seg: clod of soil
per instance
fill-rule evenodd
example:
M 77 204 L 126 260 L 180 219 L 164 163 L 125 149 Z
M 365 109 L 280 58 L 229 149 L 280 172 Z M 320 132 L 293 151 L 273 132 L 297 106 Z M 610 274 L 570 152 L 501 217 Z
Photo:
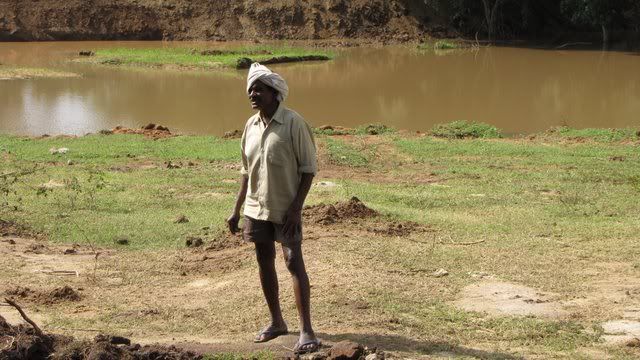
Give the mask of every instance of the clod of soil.
M 174 222 L 175 223 L 181 224 L 184 223 L 188 223 L 189 221 L 189 219 L 184 215 L 179 215 Z
M 115 243 L 119 245 L 129 245 L 130 243 L 129 239 L 127 238 L 119 238 L 115 240 Z
M 369 208 L 356 197 L 352 197 L 348 202 L 341 202 L 331 205 L 323 204 L 305 207 L 303 211 L 303 215 L 305 218 L 313 223 L 324 225 L 328 225 L 352 219 L 364 219 L 378 216 L 378 213 L 374 210 Z
M 190 248 L 193 248 L 202 246 L 204 242 L 203 242 L 202 238 L 196 237 L 188 237 L 186 241 L 186 246 Z

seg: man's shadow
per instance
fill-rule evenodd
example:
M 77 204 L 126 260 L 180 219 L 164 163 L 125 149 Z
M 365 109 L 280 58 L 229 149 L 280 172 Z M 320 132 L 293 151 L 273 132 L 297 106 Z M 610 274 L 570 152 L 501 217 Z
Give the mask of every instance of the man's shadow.
M 317 333 L 319 338 L 333 343 L 348 340 L 370 347 L 376 347 L 383 351 L 417 352 L 425 355 L 438 353 L 442 353 L 459 356 L 468 356 L 483 359 L 491 359 L 496 360 L 500 359 L 509 360 L 517 360 L 524 359 L 524 357 L 511 355 L 506 353 L 486 351 L 452 344 L 445 342 L 423 342 L 410 339 L 402 336 L 396 335 L 362 334 L 344 333 L 346 334 L 335 334 Z

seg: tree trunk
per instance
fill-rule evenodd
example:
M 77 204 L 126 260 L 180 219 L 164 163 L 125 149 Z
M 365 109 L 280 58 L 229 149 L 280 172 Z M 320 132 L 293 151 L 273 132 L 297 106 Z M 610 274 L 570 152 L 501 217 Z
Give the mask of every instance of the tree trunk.
M 602 31 L 602 46 L 603 50 L 608 50 L 610 42 L 610 36 L 609 31 L 606 25 L 604 24 L 601 25 Z
M 503 0 L 495 0 L 492 7 L 489 0 L 482 0 L 484 5 L 485 19 L 487 24 L 487 28 L 488 36 L 489 40 L 492 41 L 494 37 L 496 29 L 497 15 L 499 7 Z

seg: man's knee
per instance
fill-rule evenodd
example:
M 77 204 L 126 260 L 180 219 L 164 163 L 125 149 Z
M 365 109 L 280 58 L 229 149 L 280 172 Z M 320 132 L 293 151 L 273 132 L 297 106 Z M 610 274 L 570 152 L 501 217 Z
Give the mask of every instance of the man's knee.
M 289 252 L 284 255 L 285 264 L 290 273 L 296 274 L 304 269 L 304 265 L 301 253 Z
M 272 244 L 270 248 L 269 245 L 262 244 L 260 245 L 256 245 L 256 255 L 257 261 L 260 267 L 269 267 L 274 266 L 275 260 L 275 250 Z

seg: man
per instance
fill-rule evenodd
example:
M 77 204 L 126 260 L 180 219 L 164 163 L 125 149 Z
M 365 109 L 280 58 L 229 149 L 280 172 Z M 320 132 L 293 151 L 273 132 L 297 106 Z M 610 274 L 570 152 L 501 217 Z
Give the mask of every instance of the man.
M 293 350 L 297 354 L 317 351 L 319 343 L 312 328 L 310 314 L 310 288 L 301 250 L 302 232 L 301 210 L 317 170 L 316 149 L 312 131 L 302 117 L 282 104 L 288 94 L 288 87 L 282 76 L 255 62 L 250 68 L 247 81 L 247 92 L 253 109 L 259 110 L 245 125 L 241 143 L 242 155 L 241 186 L 232 215 L 226 220 L 232 233 L 239 231 L 240 209 L 244 203 L 244 226 L 243 235 L 246 241 L 254 242 L 262 289 L 270 312 L 271 322 L 255 337 L 255 342 L 266 342 L 289 332 L 281 312 L 277 276 L 275 268 L 275 241 L 281 244 L 286 265 L 291 274 L 300 323 L 300 336 Z

